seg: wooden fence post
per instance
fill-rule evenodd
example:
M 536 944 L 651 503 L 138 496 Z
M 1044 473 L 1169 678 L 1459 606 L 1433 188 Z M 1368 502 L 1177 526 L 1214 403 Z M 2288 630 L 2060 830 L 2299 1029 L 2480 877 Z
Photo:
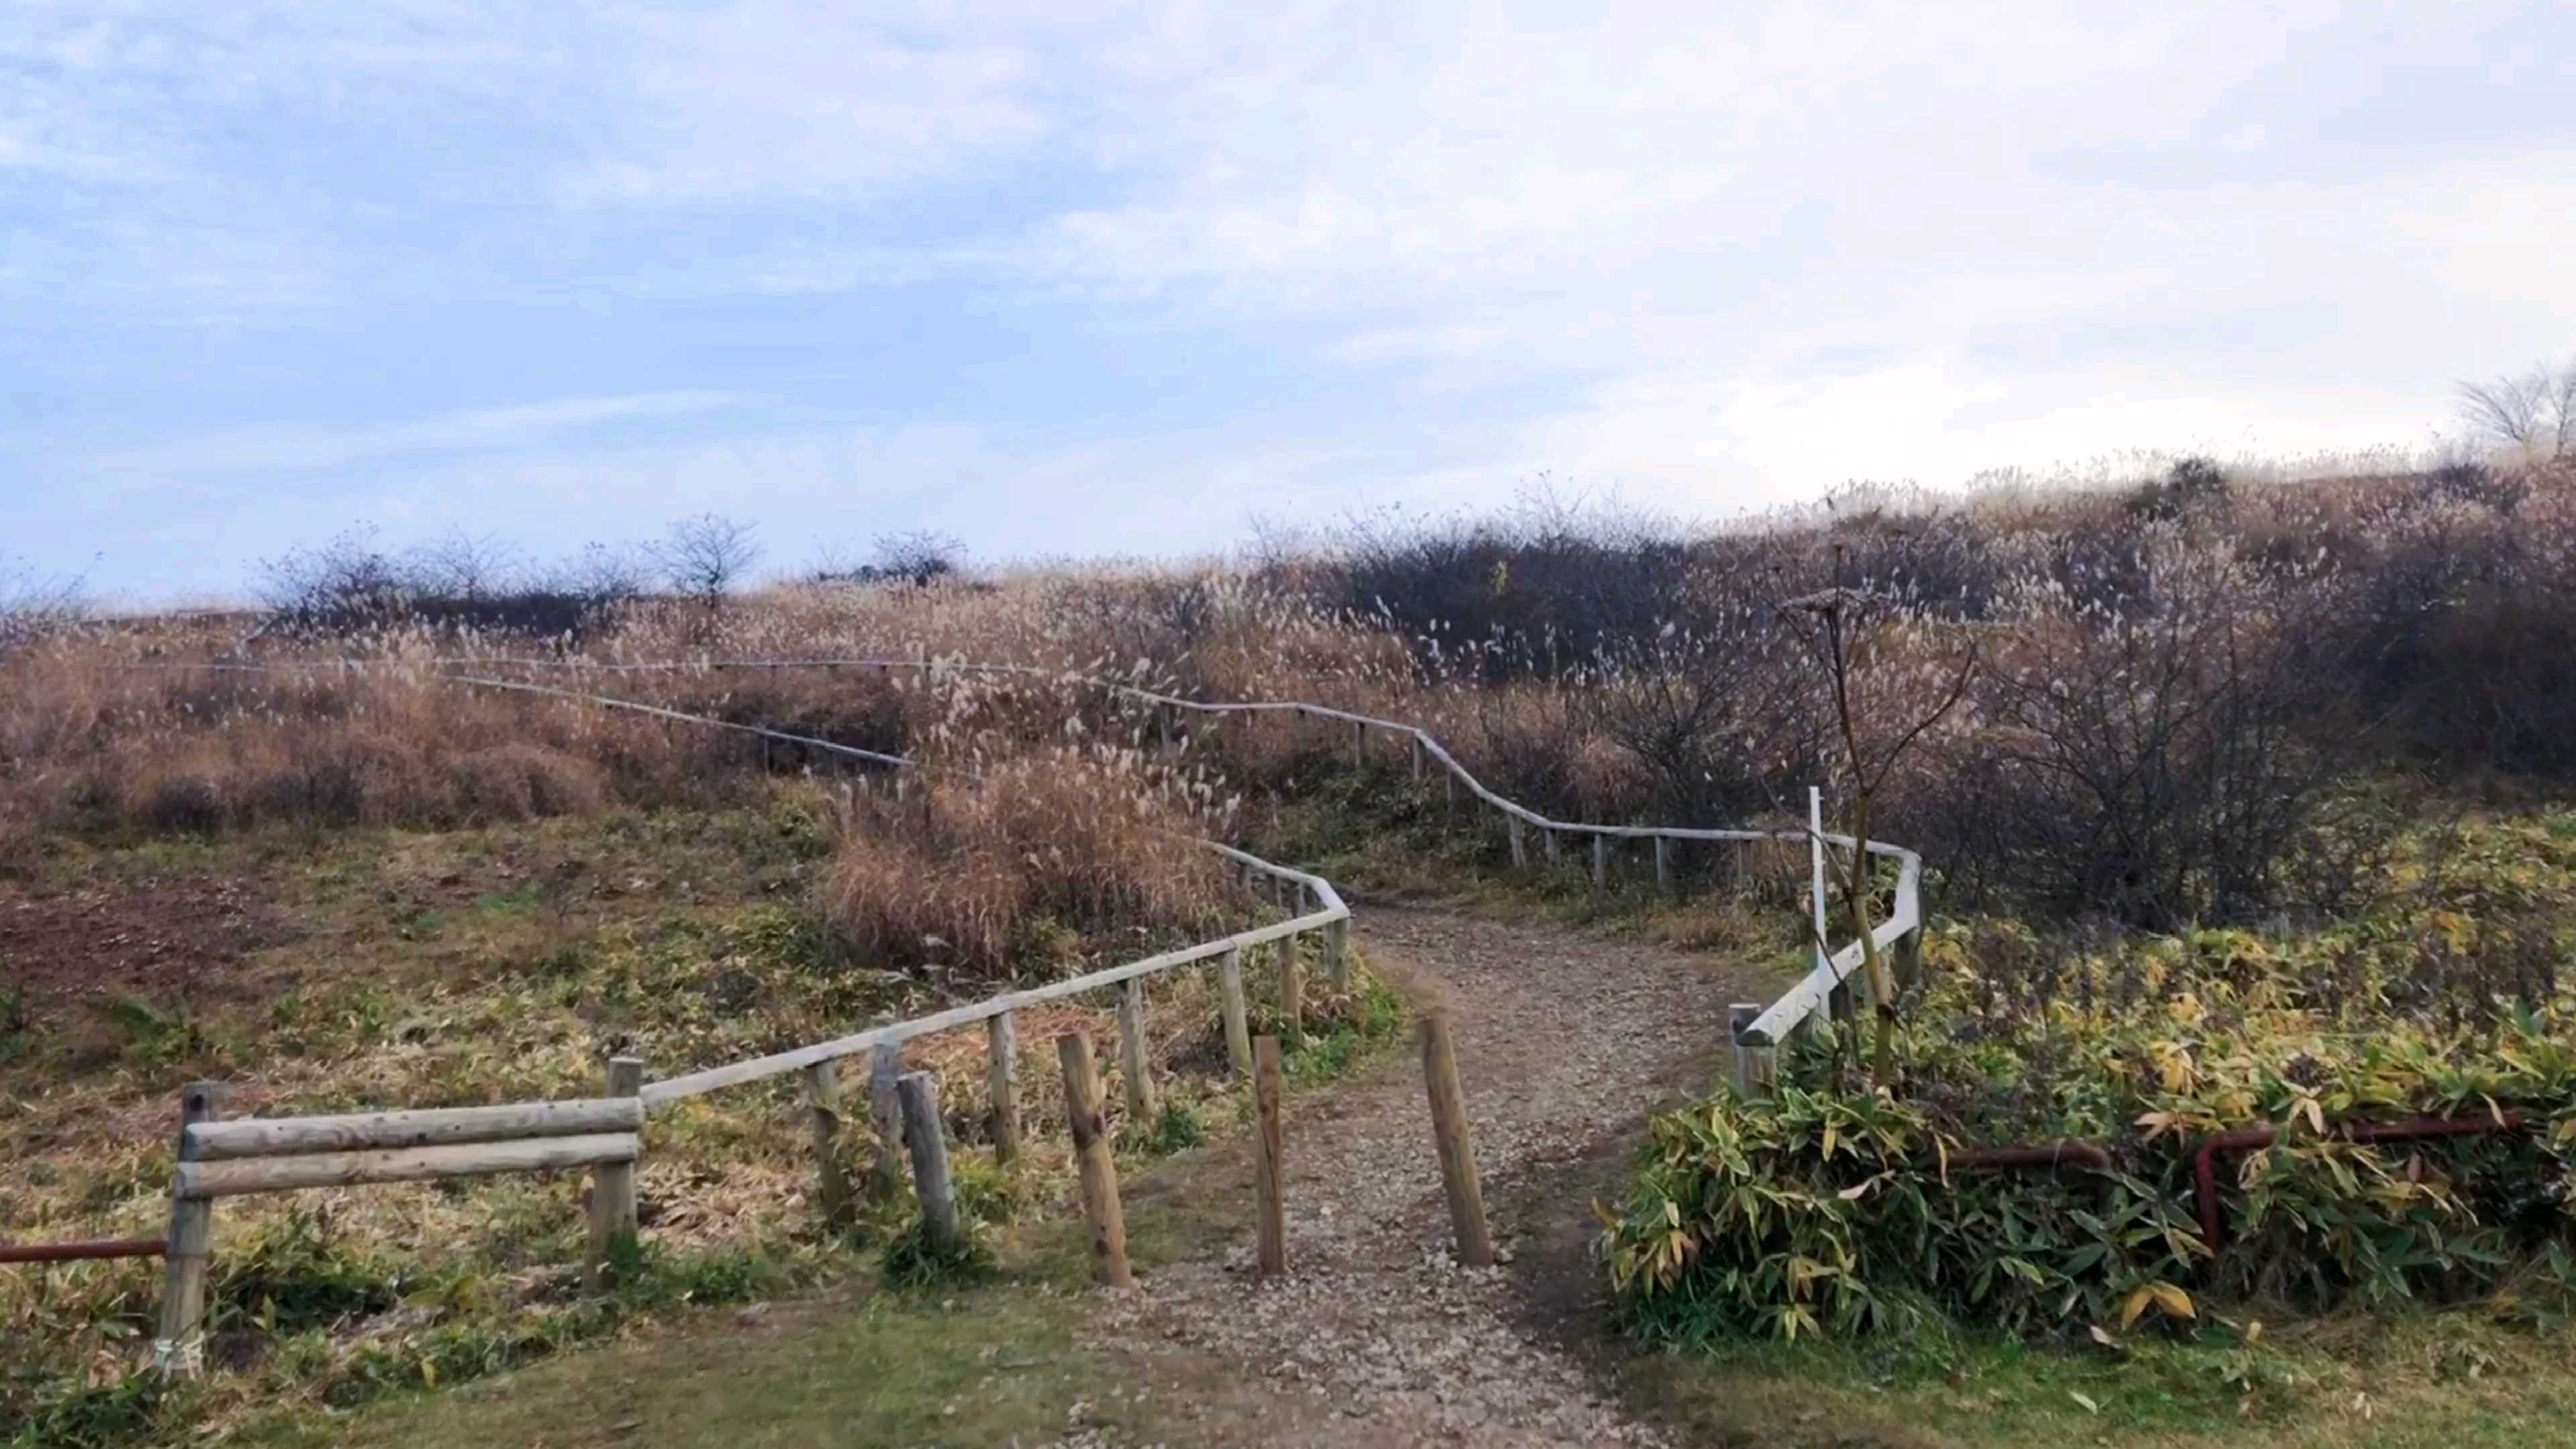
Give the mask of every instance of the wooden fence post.
M 1595 892 L 1607 890 L 1610 838 L 1605 834 L 1594 834 L 1592 849 L 1592 881 Z
M 1510 865 L 1516 869 L 1525 868 L 1527 862 L 1521 818 L 1516 815 L 1506 815 Z
M 1673 884 L 1670 860 L 1670 838 L 1659 835 L 1653 838 L 1653 858 L 1655 882 L 1658 892 L 1669 893 Z
M 621 1243 L 632 1243 L 638 1229 L 635 1162 L 600 1163 L 593 1167 L 589 1213 L 588 1265 L 593 1288 L 603 1288 L 610 1282 L 610 1259 Z M 623 1055 L 611 1058 L 607 1068 L 606 1097 L 633 1097 L 641 1094 L 645 1066 L 640 1058 Z
M 1899 937 L 1894 948 L 1893 972 L 1899 993 L 1909 989 L 1920 979 L 1923 928 L 1919 923 L 1914 929 Z
M 1254 1042 L 1256 1119 L 1255 1163 L 1257 1227 L 1257 1273 L 1264 1279 L 1285 1273 L 1284 1215 L 1282 1183 L 1283 1140 L 1281 1118 L 1282 1077 L 1279 1039 L 1265 1035 Z
M 1482 1203 L 1479 1177 L 1450 1032 L 1449 1013 L 1436 1009 L 1420 1019 L 1419 1036 L 1435 1142 L 1460 1262 L 1483 1267 L 1494 1263 L 1494 1250 Z
M 1130 1123 L 1141 1131 L 1150 1130 L 1158 1109 L 1150 1068 L 1150 1057 L 1145 1030 L 1145 981 L 1140 975 L 1121 982 L 1117 1011 L 1126 1108 Z
M 156 1370 L 170 1378 L 193 1378 L 203 1367 L 201 1328 L 210 1255 L 212 1201 L 179 1196 L 175 1188 L 165 1244 L 165 1285 L 154 1352 Z M 181 1163 L 198 1156 L 187 1137 L 187 1126 L 217 1119 L 222 1083 L 201 1080 L 182 1089 L 177 1157 Z
M 1273 944 L 1278 960 L 1277 978 L 1282 1022 L 1281 1035 L 1292 1049 L 1301 1049 L 1303 1045 L 1302 1010 L 1302 965 L 1295 938 L 1283 937 Z
M 1457 782 L 1455 772 L 1444 769 L 1443 773 L 1444 789 L 1444 812 L 1454 815 L 1456 804 Z
M 1355 723 L 1351 749 L 1351 763 L 1354 771 L 1364 769 L 1367 726 L 1363 723 Z
M 1014 1013 L 1005 1011 L 987 1019 L 989 1070 L 990 1130 L 997 1164 L 1012 1162 L 1019 1154 L 1019 1124 L 1015 1098 L 1016 1034 Z
M 1744 1040 L 1745 1032 L 1762 1013 L 1763 1007 L 1758 1003 L 1735 1003 L 1730 1006 L 1730 1034 L 1733 1083 L 1739 1094 L 1747 1097 L 1767 1094 L 1773 1084 L 1776 1068 L 1776 1050 L 1773 1046 L 1751 1044 Z
M 1543 828 L 1542 832 L 1545 858 L 1552 868 L 1561 862 L 1561 850 L 1560 833 L 1553 829 Z
M 872 1167 L 873 1189 L 879 1196 L 889 1196 L 901 1189 L 903 1176 L 901 1137 L 902 1125 L 898 1080 L 901 1073 L 899 1045 L 891 1043 L 878 1044 L 871 1053 L 870 1088 L 870 1115 L 878 1140 Z
M 1322 929 L 1322 943 L 1323 963 L 1328 979 L 1336 991 L 1346 989 L 1348 982 L 1348 918 L 1328 922 Z
M 1230 1064 L 1238 1077 L 1249 1078 L 1253 1069 L 1251 1041 L 1248 1029 L 1248 1017 L 1242 977 L 1243 948 L 1235 947 L 1225 951 L 1218 961 L 1218 979 L 1221 1011 Z
M 835 1059 L 809 1065 L 804 1071 L 807 1101 L 818 1164 L 818 1201 L 825 1224 L 834 1229 L 846 1227 L 851 1220 L 852 1202 L 850 1186 L 841 1158 L 838 1063 Z
M 1420 736 L 1416 734 L 1410 737 L 1409 760 L 1411 779 L 1418 786 L 1423 780 L 1425 771 L 1426 757 L 1425 747 Z
M 928 1072 L 916 1071 L 898 1077 L 898 1095 L 903 1118 L 903 1134 L 910 1157 L 926 1235 L 933 1248 L 943 1254 L 953 1253 L 962 1242 L 934 1079 Z
M 1082 1196 L 1098 1276 L 1105 1287 L 1132 1288 L 1135 1280 L 1127 1256 L 1117 1175 L 1100 1108 L 1100 1091 L 1088 1038 L 1077 1031 L 1057 1037 L 1068 1118 L 1078 1163 Z

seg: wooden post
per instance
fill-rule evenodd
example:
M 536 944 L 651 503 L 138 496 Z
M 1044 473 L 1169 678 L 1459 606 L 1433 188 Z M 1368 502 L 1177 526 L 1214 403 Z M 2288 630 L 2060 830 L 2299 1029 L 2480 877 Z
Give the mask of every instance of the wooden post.
M 1245 996 L 1242 978 L 1242 948 L 1228 949 L 1218 960 L 1218 978 L 1221 1010 L 1230 1063 L 1237 1077 L 1249 1078 L 1253 1069 L 1252 1053 Z
M 1173 711 L 1170 705 L 1158 704 L 1155 708 L 1157 729 L 1160 744 L 1164 751 L 1169 752 L 1173 742 Z
M 1444 791 L 1444 811 L 1454 814 L 1456 804 L 1457 778 L 1453 771 L 1443 769 Z
M 1347 950 L 1348 946 L 1348 918 L 1328 922 L 1322 929 L 1323 963 L 1329 980 L 1337 992 L 1346 989 L 1348 982 Z
M 1595 892 L 1603 891 L 1607 889 L 1610 837 L 1605 834 L 1594 834 L 1592 849 L 1592 881 Z
M 1355 722 L 1351 750 L 1351 764 L 1354 771 L 1362 769 L 1365 764 L 1365 750 L 1367 734 L 1367 725 Z
M 1559 832 L 1553 829 L 1542 829 L 1545 858 L 1551 867 L 1559 865 L 1561 857 L 1561 845 Z
M 201 1325 L 210 1258 L 212 1201 L 179 1196 L 175 1190 L 165 1244 L 165 1287 L 154 1351 L 155 1369 L 168 1378 L 190 1378 L 200 1372 L 203 1364 Z M 222 1083 L 199 1080 L 182 1089 L 177 1157 L 183 1163 L 197 1156 L 187 1139 L 187 1126 L 217 1119 Z
M 903 1119 L 903 1136 L 909 1153 L 926 1235 L 933 1248 L 944 1254 L 954 1252 L 962 1242 L 934 1079 L 928 1072 L 915 1071 L 898 1077 L 898 1096 Z
M 903 1174 L 901 1139 L 902 1123 L 898 1082 L 901 1072 L 899 1045 L 888 1043 L 876 1046 L 871 1053 L 870 1088 L 870 1117 L 878 1139 L 872 1167 L 873 1190 L 880 1196 L 889 1196 L 901 1190 Z
M 593 1167 L 589 1212 L 588 1264 L 593 1288 L 604 1288 L 610 1280 L 610 1257 L 621 1242 L 632 1242 L 639 1228 L 634 1162 L 601 1163 Z M 641 1094 L 644 1066 L 641 1058 L 620 1055 L 608 1061 L 606 1097 L 632 1097 Z
M 1670 893 L 1673 884 L 1670 857 L 1671 840 L 1667 837 L 1659 835 L 1653 838 L 1653 856 L 1655 883 L 1659 892 Z
M 1283 1038 L 1292 1049 L 1303 1048 L 1302 1012 L 1302 964 L 1294 938 L 1282 938 L 1273 944 L 1279 961 L 1277 975 Z
M 1256 1122 L 1255 1155 L 1257 1230 L 1257 1273 L 1264 1279 L 1285 1273 L 1285 1258 L 1282 1171 L 1283 1139 L 1281 1121 L 1282 1072 L 1279 1040 L 1265 1035 L 1254 1042 Z
M 818 1202 L 826 1225 L 837 1230 L 851 1221 L 852 1195 L 841 1157 L 838 1060 L 829 1060 L 808 1066 L 804 1072 L 807 1100 L 818 1164 Z
M 1412 780 L 1418 786 L 1424 778 L 1426 758 L 1425 746 L 1419 734 L 1411 736 L 1409 754 L 1410 773 Z
M 1098 1277 L 1105 1286 L 1123 1289 L 1135 1285 L 1127 1255 L 1117 1175 L 1101 1112 L 1100 1091 L 1088 1038 L 1079 1032 L 1062 1034 L 1057 1040 L 1068 1118 L 1078 1164 L 1083 1202 Z
M 1516 869 L 1525 868 L 1527 861 L 1521 819 L 1516 815 L 1506 815 L 1510 863 Z
M 1494 1263 L 1494 1250 L 1482 1203 L 1479 1177 L 1450 1032 L 1449 1013 L 1436 1009 L 1420 1019 L 1419 1038 L 1435 1141 L 1460 1261 L 1475 1267 Z
M 1923 928 L 1919 925 L 1899 937 L 1894 948 L 1893 972 L 1899 993 L 1909 989 L 1920 979 Z
M 987 1019 L 989 1072 L 990 1130 L 997 1164 L 1012 1162 L 1019 1154 L 1019 1126 L 1015 1096 L 1016 1033 L 1014 1013 L 1005 1011 Z
M 1129 1122 L 1140 1131 L 1150 1130 L 1158 1109 L 1153 1085 L 1144 1023 L 1145 1005 L 1145 981 L 1140 975 L 1122 982 L 1116 1010 L 1124 1080 L 1124 1096 Z
M 1776 1059 L 1774 1046 L 1746 1043 L 1743 1035 L 1764 1010 L 1759 1003 L 1734 1003 L 1729 1008 L 1733 1082 L 1739 1094 L 1749 1097 L 1768 1093 L 1774 1080 Z

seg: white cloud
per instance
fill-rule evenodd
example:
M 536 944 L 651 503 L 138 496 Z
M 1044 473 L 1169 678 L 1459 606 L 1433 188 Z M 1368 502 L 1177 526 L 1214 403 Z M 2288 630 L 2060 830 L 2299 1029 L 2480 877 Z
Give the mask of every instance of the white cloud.
M 1809 494 L 1853 475 L 1950 481 L 1984 467 L 2155 446 L 2326 448 L 2415 440 L 2445 410 L 2447 382 L 2563 353 L 2576 319 L 2555 236 L 2576 201 L 2576 14 L 2498 0 L 2395 12 L 2322 0 L 2115 7 L 2020 4 L 1342 3 L 816 7 L 769 0 L 521 6 L 482 0 L 184 6 L 172 0 L 25 0 L 0 11 L 0 292 L 81 341 L 205 326 L 304 331 L 464 302 L 595 307 L 626 354 L 494 370 L 489 406 L 389 423 L 258 421 L 406 416 L 409 400 L 242 389 L 205 433 L 84 461 L 128 489 L 345 472 L 352 505 L 563 517 L 606 489 L 634 513 L 751 499 L 823 512 L 840 499 L 915 511 L 965 536 L 1155 546 L 1267 512 L 1407 493 L 1463 501 L 1545 468 L 1701 513 Z M 838 353 L 832 329 L 883 301 L 919 315 L 895 382 Z M 123 374 L 99 343 L 110 428 L 185 385 L 185 366 Z M 992 386 L 1025 351 L 1077 374 Z M 476 376 L 475 358 L 436 354 L 425 367 Z
M 423 418 L 370 424 L 299 423 L 259 425 L 138 448 L 94 454 L 72 465 L 87 476 L 147 484 L 173 480 L 266 477 L 377 465 L 407 458 L 496 451 L 549 443 L 567 432 L 640 419 L 663 419 L 737 409 L 760 400 L 724 392 L 678 391 L 623 396 L 572 398 L 537 404 L 461 411 Z

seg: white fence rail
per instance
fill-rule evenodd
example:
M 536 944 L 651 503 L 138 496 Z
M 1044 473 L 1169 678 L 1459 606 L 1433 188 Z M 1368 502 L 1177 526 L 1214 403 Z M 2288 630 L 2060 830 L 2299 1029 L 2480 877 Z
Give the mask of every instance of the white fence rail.
M 1410 742 L 1416 762 L 1434 760 L 1471 795 L 1510 822 L 1516 864 L 1521 860 L 1520 826 L 1538 831 L 1551 844 L 1566 837 L 1657 842 L 1660 866 L 1663 842 L 1759 842 L 1777 839 L 1850 851 L 1855 843 L 1850 835 L 1821 831 L 1774 831 L 1656 826 L 1624 826 L 1554 820 L 1490 790 L 1426 729 L 1311 702 L 1202 702 L 1093 676 L 1036 666 L 867 657 L 618 662 L 514 657 L 441 662 L 555 668 L 611 673 L 661 673 L 804 669 L 918 670 L 931 675 L 1007 674 L 1100 690 L 1163 710 L 1209 715 L 1284 713 L 1347 723 L 1356 730 L 1354 749 L 1364 748 L 1367 730 Z M 1775 1046 L 1823 1010 L 1866 960 L 1861 941 L 1856 939 L 1830 952 L 1819 942 L 1819 964 L 1745 1027 L 1740 1040 L 1748 1046 Z M 1867 853 L 1898 862 L 1899 872 L 1888 917 L 1870 930 L 1879 951 L 1890 952 L 1921 929 L 1920 857 L 1891 843 L 1871 841 Z M 1341 904 L 1325 881 L 1229 852 L 1262 869 L 1301 880 L 1332 908 Z M 599 700 L 521 682 L 474 678 L 470 682 Z M 848 753 L 849 747 L 771 731 L 774 737 Z M 1132 968 L 1115 968 L 1082 980 L 1108 985 Z M 855 751 L 882 762 L 901 758 Z M 672 711 L 635 705 L 668 716 Z
M 645 1082 L 642 1062 L 623 1057 L 610 1065 L 610 1096 L 569 1101 L 283 1119 L 215 1120 L 212 1084 L 193 1085 L 185 1096 L 158 1360 L 168 1372 L 195 1371 L 213 1198 L 241 1193 L 589 1166 L 595 1174 L 590 1206 L 594 1261 L 615 1234 L 634 1231 L 633 1173 L 646 1115 L 680 1100 L 793 1072 L 805 1073 L 823 1147 L 838 1117 L 827 1065 L 867 1052 L 885 1076 L 895 1048 L 912 1039 L 983 1023 L 994 1034 L 997 1058 L 1011 1040 L 1013 1013 L 1207 961 L 1220 961 L 1227 986 L 1230 1037 L 1240 1035 L 1239 966 L 1245 951 L 1275 944 L 1287 967 L 1301 935 L 1320 932 L 1325 970 L 1338 984 L 1345 974 L 1349 907 L 1329 881 L 1214 841 L 1197 841 L 1247 872 L 1271 878 L 1310 908 L 1293 917 L 1147 958 L 788 1050 Z M 1538 831 L 1552 860 L 1567 836 L 1593 840 L 1595 884 L 1604 884 L 1611 841 L 1652 841 L 1659 884 L 1667 881 L 1669 844 L 1817 841 L 1850 851 L 1851 837 L 1817 832 L 1616 825 L 1556 820 L 1500 795 L 1481 782 L 1429 732 L 1413 725 L 1313 703 L 1197 701 L 1056 669 L 921 659 L 792 659 L 653 662 L 477 658 L 430 661 L 439 678 L 462 686 L 531 693 L 762 737 L 897 770 L 924 769 L 920 761 L 811 736 L 525 681 L 451 672 L 461 667 L 548 667 L 611 673 L 807 668 L 917 669 L 933 675 L 1012 674 L 1102 690 L 1154 709 L 1167 742 L 1173 717 L 1286 713 L 1350 725 L 1354 758 L 1363 757 L 1371 730 L 1407 742 L 1417 780 L 1430 762 L 1504 820 L 1514 864 L 1525 863 L 1525 831 Z M 1735 1026 L 1738 1051 L 1777 1044 L 1827 1006 L 1865 959 L 1856 939 L 1831 953 L 1765 1010 Z M 1919 858 L 1900 847 L 1871 841 L 1865 849 L 1900 865 L 1891 912 L 1870 932 L 1883 951 L 1921 929 Z M 280 666 L 229 664 L 138 666 L 173 669 L 358 668 L 358 660 Z M 826 1152 L 824 1197 L 834 1196 L 837 1170 Z M 1133 1011 L 1121 1011 L 1121 1034 L 1140 1032 Z M 997 1065 L 994 1086 L 1005 1090 L 1009 1074 Z

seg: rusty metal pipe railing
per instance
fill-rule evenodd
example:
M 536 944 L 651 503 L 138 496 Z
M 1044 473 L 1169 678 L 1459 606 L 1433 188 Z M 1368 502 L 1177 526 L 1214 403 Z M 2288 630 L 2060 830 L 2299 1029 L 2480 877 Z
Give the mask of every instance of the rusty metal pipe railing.
M 2448 1136 L 2489 1135 L 2522 1127 L 2524 1119 L 2519 1112 L 2505 1111 L 2474 1117 L 2420 1116 L 2384 1122 L 2354 1121 L 2330 1124 L 2327 1136 L 2355 1142 L 2429 1139 Z M 2194 1152 L 2193 1163 L 2196 1203 L 2202 1235 L 2213 1256 L 2218 1252 L 2222 1230 L 2215 1161 L 2217 1154 L 2266 1148 L 2278 1141 L 2279 1129 L 2270 1123 L 2258 1126 L 2216 1133 L 2204 1138 Z
M 163 1238 L 124 1238 L 115 1239 L 71 1240 L 48 1243 L 0 1243 L 0 1264 L 36 1263 L 163 1256 L 167 1247 Z

